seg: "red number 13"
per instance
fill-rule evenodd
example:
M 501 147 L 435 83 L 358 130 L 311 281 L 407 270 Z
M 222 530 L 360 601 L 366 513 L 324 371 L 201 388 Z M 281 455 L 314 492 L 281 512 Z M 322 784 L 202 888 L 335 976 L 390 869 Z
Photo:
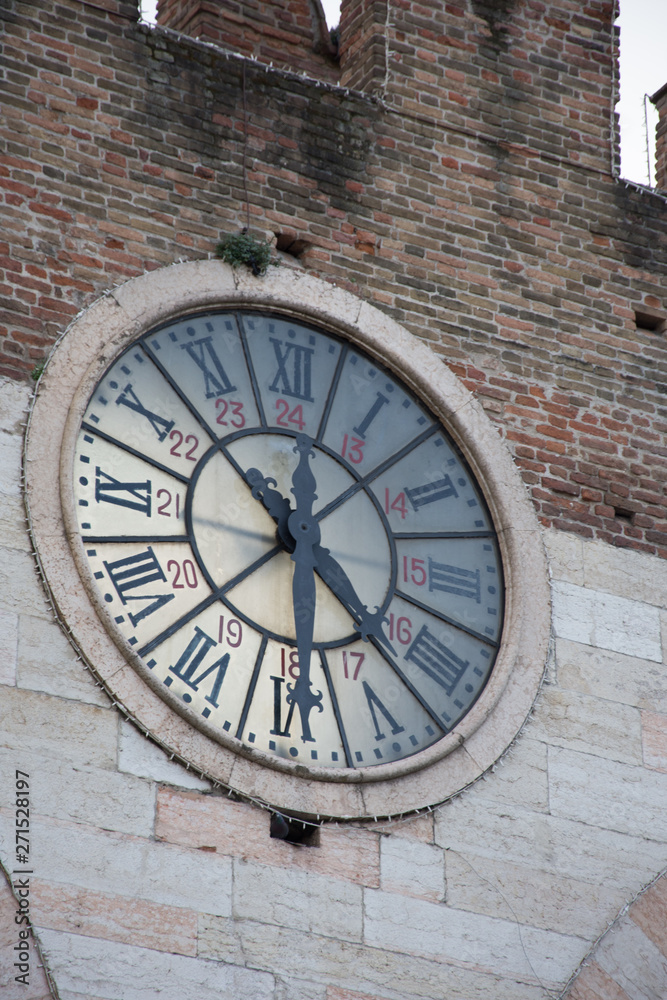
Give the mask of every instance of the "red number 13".
M 341 456 L 345 459 L 346 455 L 352 463 L 359 464 L 363 459 L 363 447 L 365 443 L 362 439 L 344 434 Z

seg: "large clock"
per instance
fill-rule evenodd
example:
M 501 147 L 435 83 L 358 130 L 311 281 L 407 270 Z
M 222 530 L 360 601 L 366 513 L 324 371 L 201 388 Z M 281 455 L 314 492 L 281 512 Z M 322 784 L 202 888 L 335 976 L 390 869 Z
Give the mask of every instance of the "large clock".
M 184 296 L 180 308 L 163 299 L 147 314 L 143 307 L 110 339 L 100 332 L 97 355 L 92 346 L 90 317 L 83 323 L 86 357 L 78 361 L 76 330 L 60 374 L 72 383 L 60 449 L 63 516 L 71 560 L 97 621 L 135 675 L 91 662 L 122 706 L 150 732 L 204 772 L 297 811 L 352 815 L 389 813 L 423 804 L 415 773 L 423 770 L 431 783 L 449 755 L 449 779 L 427 793 L 434 802 L 484 769 L 488 748 L 472 754 L 477 729 L 506 700 L 517 677 L 521 582 L 508 510 L 526 530 L 526 505 L 515 484 L 510 505 L 492 487 L 478 409 L 463 417 L 479 440 L 466 443 L 458 410 L 472 401 L 459 386 L 444 403 L 435 359 L 403 333 L 401 361 L 391 335 L 360 336 L 331 311 L 297 306 L 296 280 L 274 279 L 292 289 L 284 299 L 240 290 Z M 66 609 L 73 585 L 70 578 L 57 601 L 75 634 L 97 628 Z M 135 703 L 142 687 L 149 700 L 157 694 L 171 721 L 164 736 L 164 712 Z M 381 788 L 389 788 L 386 809 L 378 808 L 358 786 Z M 513 736 L 527 709 L 524 677 L 519 721 L 509 723 Z M 85 635 L 80 644 L 89 661 L 97 656 Z M 542 667 L 532 663 L 531 700 Z M 458 760 L 455 751 L 466 743 L 469 759 Z M 59 388 L 53 379 L 45 391 L 53 400 Z M 74 358 L 83 371 L 65 376 Z M 351 786 L 327 798 L 326 787 Z M 31 505 L 39 507 L 39 474 Z M 506 457 L 497 481 L 506 481 Z M 303 787 L 290 800 L 294 781 Z
M 146 332 L 111 365 L 93 391 L 81 423 L 75 456 L 74 483 L 81 537 L 90 570 L 116 626 L 170 699 L 206 720 L 218 738 L 240 748 L 259 748 L 272 757 L 328 768 L 371 767 L 412 756 L 449 733 L 479 696 L 494 664 L 503 622 L 503 574 L 494 527 L 477 483 L 439 420 L 387 368 L 328 332 L 277 314 L 229 310 L 188 315 Z

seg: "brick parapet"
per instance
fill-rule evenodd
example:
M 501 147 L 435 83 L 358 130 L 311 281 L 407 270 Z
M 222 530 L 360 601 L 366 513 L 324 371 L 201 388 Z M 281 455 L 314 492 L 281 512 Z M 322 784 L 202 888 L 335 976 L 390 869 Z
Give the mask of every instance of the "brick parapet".
M 388 62 L 389 45 L 388 0 L 342 0 L 340 24 L 340 81 L 343 86 L 371 92 L 381 92 L 385 85 L 389 67 Z
M 664 388 L 667 354 L 662 333 L 636 325 L 637 312 L 665 310 L 663 286 L 667 257 L 667 211 L 663 199 L 613 179 L 610 163 L 611 49 L 615 45 L 605 2 L 577 10 L 566 28 L 567 2 L 549 3 L 550 34 L 531 31 L 534 5 L 505 5 L 502 23 L 485 4 L 447 5 L 448 33 L 438 41 L 419 26 L 430 5 L 392 5 L 390 40 L 405 36 L 406 54 L 393 60 L 386 88 L 372 97 L 247 60 L 200 41 L 140 25 L 73 0 L 54 5 L 12 1 L 4 13 L 3 54 L 6 121 L 0 132 L 4 238 L 0 238 L 0 373 L 23 379 L 76 313 L 117 282 L 182 258 L 208 257 L 220 234 L 244 226 L 246 180 L 252 228 L 298 239 L 301 265 L 377 304 L 431 344 L 483 403 L 513 452 L 544 524 L 667 556 L 664 487 L 666 472 Z M 587 82 L 580 101 L 598 93 L 581 125 L 591 144 L 560 127 L 577 119 L 571 95 L 575 79 Z M 433 65 L 452 87 L 435 103 Z M 410 49 L 408 28 L 424 30 L 422 50 Z M 522 59 L 533 68 L 533 82 L 512 76 Z M 552 67 L 551 46 L 561 54 Z
M 157 19 L 159 24 L 262 62 L 333 83 L 338 82 L 339 72 L 335 46 L 330 39 L 324 13 L 319 0 L 279 0 L 273 3 L 266 3 L 261 0 L 159 0 L 157 7 Z
M 390 105 L 403 114 L 423 114 L 447 127 L 485 133 L 487 137 L 604 171 L 610 170 L 612 148 L 616 145 L 617 123 L 611 112 L 615 100 L 618 35 L 613 25 L 614 9 L 610 0 L 594 0 L 584 6 L 571 0 L 543 3 L 530 1 L 502 3 L 474 0 L 470 3 L 423 0 L 419 3 L 377 0 L 344 0 L 341 10 L 340 41 L 342 83 L 383 93 Z
M 656 129 L 655 174 L 655 181 L 656 187 L 662 190 L 667 190 L 667 85 L 665 85 L 650 98 L 658 113 L 658 123 Z

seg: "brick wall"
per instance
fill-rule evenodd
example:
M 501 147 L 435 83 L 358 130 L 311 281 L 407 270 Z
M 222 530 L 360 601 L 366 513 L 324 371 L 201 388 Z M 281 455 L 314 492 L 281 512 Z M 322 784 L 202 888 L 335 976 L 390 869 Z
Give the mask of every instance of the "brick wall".
M 664 383 L 665 337 L 635 320 L 647 310 L 667 315 L 662 284 L 667 255 L 666 203 L 611 176 L 614 36 L 610 3 L 537 3 L 393 4 L 382 48 L 375 27 L 365 66 L 380 90 L 371 98 L 254 63 L 246 64 L 245 128 L 241 62 L 219 50 L 136 23 L 127 3 L 110 13 L 75 0 L 39 4 L 12 0 L 3 12 L 2 65 L 7 96 L 0 175 L 3 197 L 1 372 L 21 379 L 41 360 L 72 315 L 115 282 L 183 257 L 208 256 L 220 234 L 245 224 L 244 157 L 252 227 L 300 240 L 303 266 L 376 302 L 431 344 L 480 398 L 512 448 L 543 522 L 665 557 L 667 549 L 663 487 L 666 478 Z M 355 18 L 340 43 L 354 50 Z M 384 14 L 371 4 L 371 28 Z

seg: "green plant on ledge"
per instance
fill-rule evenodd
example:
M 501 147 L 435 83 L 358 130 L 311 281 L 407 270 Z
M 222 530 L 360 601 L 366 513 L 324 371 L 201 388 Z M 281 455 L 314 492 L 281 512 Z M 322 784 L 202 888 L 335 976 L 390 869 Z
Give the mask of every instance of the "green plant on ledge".
M 242 264 L 250 268 L 254 276 L 260 276 L 264 274 L 270 264 L 277 265 L 279 261 L 271 259 L 272 246 L 270 241 L 257 238 L 245 229 L 241 232 L 225 236 L 215 247 L 215 256 L 234 267 Z
M 37 364 L 35 366 L 31 372 L 31 377 L 35 382 L 39 380 L 44 370 L 46 363 L 45 359 Z

